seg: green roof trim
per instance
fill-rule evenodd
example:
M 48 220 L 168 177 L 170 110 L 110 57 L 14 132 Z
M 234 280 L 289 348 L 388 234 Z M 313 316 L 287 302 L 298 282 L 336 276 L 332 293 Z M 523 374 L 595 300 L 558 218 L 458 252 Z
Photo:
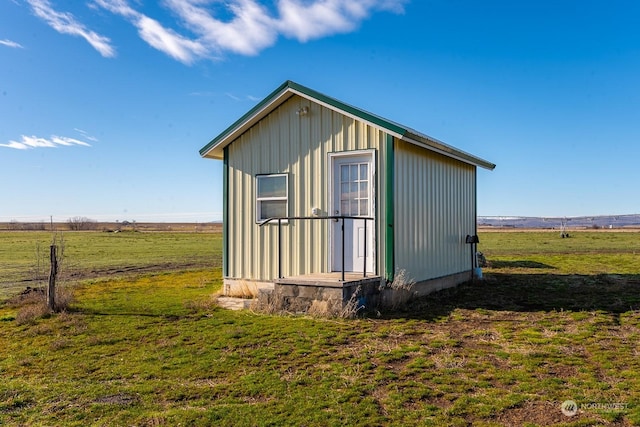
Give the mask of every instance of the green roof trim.
M 271 103 L 289 89 L 303 94 L 320 102 L 324 103 L 391 131 L 402 135 L 408 131 L 406 129 L 392 122 L 353 106 L 347 104 L 309 88 L 289 80 L 287 80 L 275 90 L 266 97 L 219 135 L 211 141 L 198 152 L 202 157 L 220 142 L 245 123 L 251 120 L 258 112 Z
M 279 87 L 250 110 L 237 120 L 224 131 L 205 146 L 199 151 L 200 155 L 203 156 L 220 141 L 234 130 L 253 116 L 259 111 L 276 98 L 279 93 L 285 91 L 291 81 L 287 81 Z
M 324 104 L 369 123 L 408 142 L 411 142 L 465 162 L 493 170 L 496 165 L 450 146 L 419 132 L 328 96 L 292 81 L 287 80 L 220 134 L 198 151 L 203 158 L 215 150 L 213 158 L 223 158 L 221 150 L 228 145 L 243 132 L 282 103 L 295 94 L 303 96 Z
M 288 81 L 288 87 L 302 93 L 319 101 L 323 102 L 343 111 L 381 127 L 398 134 L 403 135 L 407 132 L 407 129 L 397 124 L 358 108 L 342 102 L 334 98 L 327 96 L 309 88 L 303 86 L 291 81 Z

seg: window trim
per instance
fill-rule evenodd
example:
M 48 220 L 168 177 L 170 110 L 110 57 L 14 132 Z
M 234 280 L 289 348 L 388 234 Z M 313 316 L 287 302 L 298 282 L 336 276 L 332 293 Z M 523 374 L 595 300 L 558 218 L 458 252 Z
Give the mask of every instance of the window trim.
M 280 201 L 284 200 L 286 202 L 285 209 L 285 216 L 289 216 L 289 173 L 269 173 L 267 174 L 255 174 L 255 189 L 254 193 L 255 213 L 255 222 L 258 224 L 262 223 L 266 219 L 261 219 L 261 201 Z M 285 185 L 286 193 L 284 197 L 264 197 L 260 198 L 258 194 L 259 180 L 268 177 L 285 177 Z M 282 223 L 286 223 L 289 221 L 283 220 Z M 276 224 L 276 222 L 272 222 L 271 224 Z

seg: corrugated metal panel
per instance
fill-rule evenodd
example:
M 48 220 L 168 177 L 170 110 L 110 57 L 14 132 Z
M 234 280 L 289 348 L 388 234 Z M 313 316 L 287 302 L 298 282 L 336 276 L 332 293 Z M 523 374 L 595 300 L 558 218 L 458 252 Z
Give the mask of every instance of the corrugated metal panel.
M 289 173 L 289 216 L 311 216 L 311 208 L 318 207 L 324 216 L 329 214 L 328 185 L 328 153 L 349 150 L 378 149 L 384 136 L 383 132 L 298 96 L 294 96 L 259 122 L 228 146 L 229 154 L 229 245 L 228 249 L 229 265 L 228 277 L 255 280 L 271 280 L 277 277 L 277 225 L 258 226 L 255 221 L 255 174 Z M 326 221 L 294 221 L 282 227 L 282 273 L 287 276 L 329 271 L 329 225 Z M 299 116 L 295 112 L 304 105 L 310 109 L 307 115 Z
M 420 148 L 408 143 L 396 140 L 395 163 L 395 210 L 395 265 L 397 270 L 405 269 L 407 277 L 418 281 L 436 278 L 465 271 L 471 269 L 470 248 L 465 242 L 466 234 L 475 234 L 475 167 Z

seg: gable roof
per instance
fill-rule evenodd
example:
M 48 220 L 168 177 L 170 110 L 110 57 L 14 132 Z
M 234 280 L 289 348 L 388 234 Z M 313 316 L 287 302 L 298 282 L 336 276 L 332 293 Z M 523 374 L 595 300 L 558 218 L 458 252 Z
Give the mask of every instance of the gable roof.
M 472 165 L 478 166 L 491 170 L 495 169 L 495 164 L 450 146 L 436 139 L 407 127 L 347 104 L 289 80 L 287 80 L 275 90 L 200 150 L 199 152 L 202 157 L 217 159 L 223 159 L 223 149 L 263 118 L 291 97 L 297 95 L 315 102 L 328 108 L 369 124 L 399 139 Z

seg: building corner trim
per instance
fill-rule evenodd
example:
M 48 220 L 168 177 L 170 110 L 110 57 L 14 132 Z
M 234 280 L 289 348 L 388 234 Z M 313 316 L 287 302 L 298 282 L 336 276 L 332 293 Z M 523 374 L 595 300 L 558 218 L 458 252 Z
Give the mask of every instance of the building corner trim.
M 386 134 L 385 147 L 385 182 L 384 186 L 385 196 L 385 268 L 384 276 L 387 281 L 393 281 L 395 273 L 394 226 L 394 201 L 395 197 L 394 190 L 394 169 L 395 165 L 394 144 L 395 143 L 393 135 Z
M 228 277 L 229 273 L 229 244 L 228 246 L 229 238 L 229 225 L 228 221 L 229 217 L 228 213 L 229 211 L 229 199 L 228 201 L 229 193 L 229 148 L 225 147 L 223 150 L 223 228 L 223 243 L 222 241 L 223 249 L 222 259 L 223 257 L 222 269 L 223 277 Z

